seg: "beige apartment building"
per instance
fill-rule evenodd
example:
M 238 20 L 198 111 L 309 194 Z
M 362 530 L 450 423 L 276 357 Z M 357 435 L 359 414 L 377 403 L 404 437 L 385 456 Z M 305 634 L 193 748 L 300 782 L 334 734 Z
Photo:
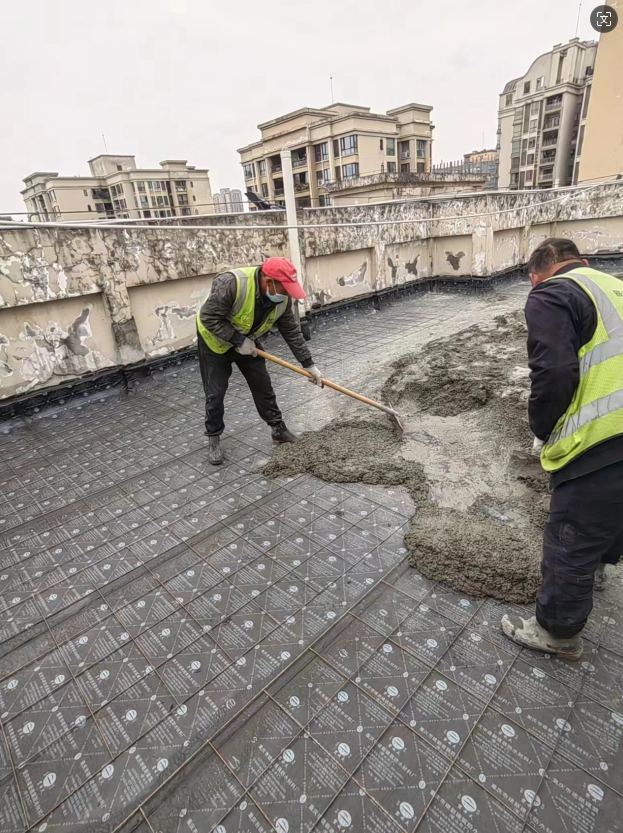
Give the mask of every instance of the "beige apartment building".
M 602 30 L 599 41 L 592 84 L 586 90 L 582 114 L 584 118 L 580 126 L 575 175 L 577 183 L 603 180 L 623 174 L 623 0 L 609 0 L 608 4 L 618 12 L 618 25 L 611 31 Z
M 160 168 L 138 170 L 134 156 L 122 156 L 105 154 L 89 160 L 90 176 L 61 176 L 55 172 L 35 172 L 23 180 L 27 187 L 21 192 L 31 221 L 83 221 L 120 218 L 161 218 L 215 213 L 208 170 L 188 165 L 186 160 L 166 160 L 160 163 Z
M 246 187 L 271 203 L 284 205 L 284 186 L 280 150 L 291 149 L 295 193 L 298 207 L 314 207 L 332 204 L 328 189 L 331 184 L 374 174 L 429 173 L 431 169 L 432 141 L 431 106 L 411 103 L 382 114 L 372 113 L 369 108 L 340 103 L 322 109 L 304 108 L 259 125 L 261 140 L 239 149 Z
M 498 189 L 526 189 L 560 187 L 572 184 L 575 160 L 586 89 L 591 84 L 597 49 L 596 42 L 574 38 L 566 44 L 556 44 L 552 51 L 538 57 L 532 64 L 525 75 L 507 83 L 500 97 L 498 117 Z

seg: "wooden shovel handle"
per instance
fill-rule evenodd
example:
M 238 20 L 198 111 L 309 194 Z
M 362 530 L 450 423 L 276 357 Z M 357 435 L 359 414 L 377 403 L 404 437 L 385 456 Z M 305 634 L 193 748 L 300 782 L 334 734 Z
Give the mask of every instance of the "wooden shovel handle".
M 398 413 L 391 408 L 381 403 L 377 402 L 343 387 L 322 377 L 322 381 L 325 386 L 387 413 L 398 418 Z M 257 349 L 257 355 L 263 358 L 271 361 L 308 378 L 313 379 L 313 375 L 306 370 L 295 365 L 287 361 L 272 355 L 260 349 Z

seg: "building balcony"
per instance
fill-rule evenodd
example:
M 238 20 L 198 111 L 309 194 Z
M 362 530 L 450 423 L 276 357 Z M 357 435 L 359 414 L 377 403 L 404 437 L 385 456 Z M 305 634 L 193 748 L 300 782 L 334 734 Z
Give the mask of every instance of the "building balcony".
M 406 159 L 410 159 L 410 151 L 408 150 L 404 151 L 400 151 L 400 158 L 401 160 Z
M 539 175 L 539 180 L 543 182 L 549 181 L 553 181 L 553 170 L 551 169 L 543 170 L 542 168 Z
M 560 110 L 562 106 L 562 100 L 560 101 L 553 102 L 545 104 L 545 111 L 547 112 L 551 111 Z
M 558 138 L 558 133 L 552 135 L 547 135 L 543 137 L 542 143 L 542 147 L 553 146 L 557 144 Z
M 274 191 L 275 197 L 285 196 L 284 195 L 284 188 L 275 188 Z
M 271 168 L 271 173 L 274 175 L 282 172 L 282 166 L 280 165 L 273 165 Z
M 309 191 L 310 187 L 309 183 L 295 183 L 294 185 L 294 189 L 296 193 L 299 193 Z
M 293 157 L 292 160 L 292 167 L 294 168 L 298 168 L 302 167 L 307 166 L 307 161 L 308 161 L 306 157 L 300 158 Z
M 551 164 L 555 161 L 556 155 L 556 150 L 550 151 L 543 151 L 541 155 L 541 164 Z

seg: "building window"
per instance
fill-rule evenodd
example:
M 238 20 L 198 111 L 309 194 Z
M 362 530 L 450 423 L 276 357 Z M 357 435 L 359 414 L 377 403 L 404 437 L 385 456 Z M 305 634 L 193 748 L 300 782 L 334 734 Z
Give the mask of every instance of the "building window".
M 182 207 L 181 212 L 181 216 L 190 216 L 191 214 L 191 208 L 189 207 Z
M 140 195 L 140 204 L 141 208 L 148 208 L 149 206 L 149 201 L 148 197 L 144 195 Z
M 350 163 L 342 166 L 342 171 L 343 179 L 354 178 L 359 176 L 359 163 Z
M 88 191 L 85 189 L 83 189 L 83 192 L 84 196 L 88 196 Z
M 578 144 L 577 149 L 577 157 L 581 156 L 583 144 L 585 130 L 585 126 L 583 124 L 580 129 Z
M 92 210 L 92 208 L 90 204 L 87 204 L 87 208 L 90 213 Z
M 122 171 L 122 166 L 120 165 L 116 165 L 117 172 L 118 171 Z
M 315 161 L 318 163 L 329 160 L 328 142 L 325 142 L 314 146 Z
M 187 189 L 187 182 L 184 180 L 176 180 L 175 185 L 177 191 L 186 191 Z
M 531 119 L 529 123 L 529 132 L 533 132 L 537 130 L 538 123 L 538 119 Z
M 333 152 L 335 158 L 339 157 L 339 142 L 336 138 L 333 141 Z
M 296 199 L 296 208 L 311 208 L 311 197 L 303 197 Z
M 154 192 L 158 192 L 161 190 L 161 186 L 159 181 L 149 181 L 148 184 L 149 190 L 152 194 Z
M 293 175 L 295 189 L 304 190 L 308 187 L 308 177 L 307 172 L 301 172 Z
M 424 140 L 420 140 L 418 139 L 416 143 L 416 153 L 418 158 L 426 158 L 426 150 L 427 142 Z
M 531 105 L 531 109 L 530 111 L 531 115 L 538 115 L 539 111 L 540 104 L 537 100 L 537 102 L 533 102 Z
M 538 77 L 536 81 L 536 91 L 544 89 L 544 77 Z
M 410 163 L 402 163 L 401 166 L 401 173 L 410 173 Z
M 582 119 L 585 119 L 587 116 L 592 86 L 593 85 L 589 85 L 586 90 L 583 107 L 582 114 Z
M 387 172 L 390 173 L 396 173 L 396 162 L 394 161 L 387 161 Z
M 534 163 L 535 155 L 533 152 L 532 154 L 528 154 L 527 157 L 526 164 L 531 165 L 535 164 Z
M 563 71 L 564 65 L 564 61 L 566 56 L 566 52 L 561 52 L 559 58 L 558 70 L 557 73 L 556 84 L 560 84 L 562 80 Z
M 194 184 L 192 180 L 190 183 L 191 188 L 194 188 Z
M 526 172 L 526 178 L 525 176 L 526 183 L 531 182 L 532 182 L 533 178 L 533 172 L 534 171 L 530 170 Z
M 511 105 L 513 100 L 513 96 L 512 93 L 506 95 L 505 104 L 507 107 Z
M 151 211 L 144 211 L 143 213 L 143 217 L 146 218 L 151 218 Z
M 49 196 L 52 203 L 57 203 L 57 198 L 54 190 L 50 190 L 49 192 Z M 85 190 L 85 195 L 88 195 L 86 191 Z
M 340 182 L 342 178 L 341 173 L 341 169 L 339 165 L 335 167 L 335 177 L 336 181 Z
M 380 151 L 383 151 L 384 147 L 384 143 L 383 138 L 380 138 Z
M 524 95 L 529 94 L 530 92 L 531 86 L 531 82 L 529 81 L 524 83 L 524 90 L 523 88 Z
M 197 196 L 193 195 L 193 201 L 196 202 L 196 197 Z
M 410 150 L 409 141 L 403 141 L 399 143 L 399 151 L 401 159 L 406 159 L 410 158 Z
M 143 194 L 146 192 L 145 183 L 141 181 L 140 181 L 136 183 L 136 184 L 138 192 Z
M 326 195 L 320 195 L 319 198 L 319 206 L 322 207 L 328 207 L 332 205 L 332 201 L 330 196 Z
M 528 140 L 528 149 L 535 148 L 536 143 L 536 139 L 534 138 L 532 138 Z
M 396 156 L 396 140 L 393 138 L 388 138 L 386 141 L 386 156 Z
M 425 162 L 422 162 L 418 161 L 417 164 L 417 172 L 420 173 L 425 173 Z
M 189 199 L 187 194 L 178 194 L 177 197 L 178 203 L 180 206 L 184 206 L 189 204 Z
M 253 178 L 254 175 L 253 170 L 253 166 L 252 164 L 248 164 L 243 166 L 244 178 L 247 179 Z
M 268 184 L 266 183 L 262 183 L 261 186 L 261 195 L 266 198 L 270 197 L 269 196 L 269 191 Z
M 259 175 L 262 176 L 266 176 L 266 160 L 260 160 L 259 165 Z
M 357 137 L 355 134 L 350 136 L 343 137 L 340 139 L 341 153 L 342 157 L 356 154 L 358 146 L 357 143 Z
M 116 184 L 118 185 L 113 185 L 110 190 L 111 194 L 113 198 L 118 197 L 122 197 L 124 192 L 123 190 L 123 186 L 120 184 Z

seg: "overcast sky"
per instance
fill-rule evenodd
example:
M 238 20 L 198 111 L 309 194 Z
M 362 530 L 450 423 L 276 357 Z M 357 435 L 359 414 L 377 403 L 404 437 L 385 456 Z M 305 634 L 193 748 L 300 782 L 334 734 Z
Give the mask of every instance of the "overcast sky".
M 498 96 L 507 80 L 525 74 L 534 57 L 575 36 L 578 0 L 336 0 L 260 0 L 108 0 L 94 3 L 83 0 L 29 0 L 3 4 L 0 68 L 0 213 L 22 212 L 22 178 L 36 170 L 57 171 L 65 175 L 88 174 L 87 160 L 103 151 L 102 132 L 110 153 L 135 154 L 139 167 L 153 167 L 166 158 L 183 158 L 198 167 L 209 167 L 213 189 L 244 186 L 236 149 L 260 138 L 255 125 L 304 106 L 321 107 L 330 104 L 329 76 L 333 74 L 335 100 L 367 106 L 379 113 L 412 101 L 433 105 L 434 136 L 433 161 L 451 160 L 482 146 L 495 147 Z M 586 40 L 598 37 L 588 22 L 594 3 L 583 1 L 578 36 Z

